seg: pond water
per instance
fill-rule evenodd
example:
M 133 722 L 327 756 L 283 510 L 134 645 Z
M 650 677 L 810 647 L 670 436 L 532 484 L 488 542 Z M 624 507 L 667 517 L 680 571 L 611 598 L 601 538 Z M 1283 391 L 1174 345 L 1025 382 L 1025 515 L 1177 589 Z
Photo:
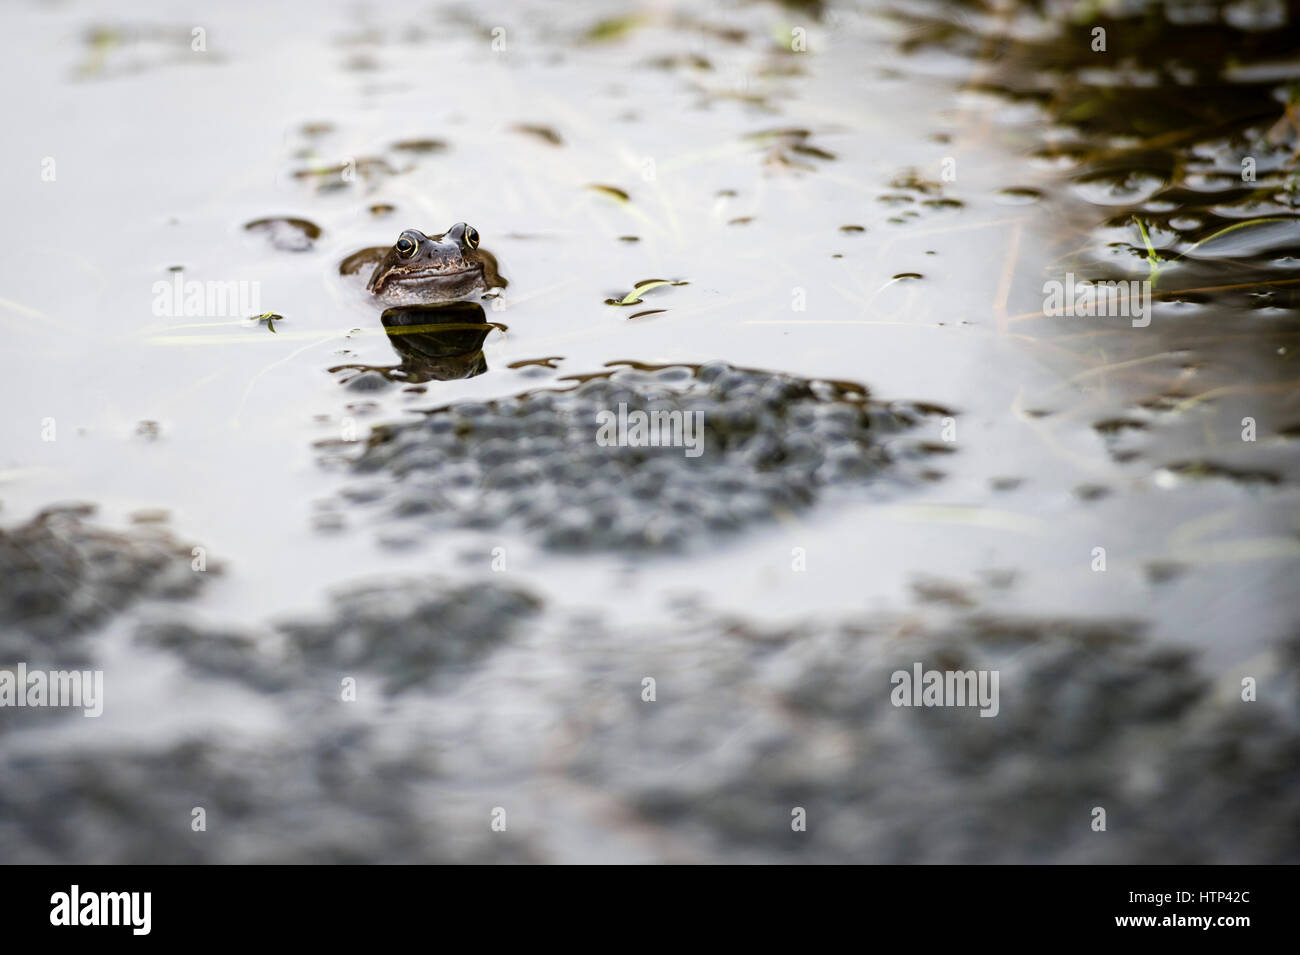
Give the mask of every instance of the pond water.
M 1 260 L 0 515 L 13 562 L 47 544 L 28 522 L 54 504 L 95 505 L 55 535 L 74 557 L 54 568 L 54 618 L 74 590 L 102 611 L 39 631 L 11 574 L 12 653 L 54 664 L 53 633 L 104 669 L 109 703 L 101 720 L 0 721 L 0 753 L 24 772 L 0 796 L 0 847 L 21 860 L 199 859 L 896 860 L 1295 861 L 1295 681 L 1300 313 L 1296 4 L 996 4 L 617 4 L 522 3 L 500 14 L 472 5 L 225 4 L 198 14 L 172 4 L 30 4 L 5 11 L 0 43 L 11 87 L 2 155 L 8 247 Z M 443 328 L 404 334 L 339 263 L 412 227 L 435 235 L 466 221 L 500 262 L 507 286 Z M 1002 668 L 1006 719 L 921 723 L 919 750 L 898 741 L 899 711 L 881 710 L 894 664 L 944 656 Z M 706 480 L 677 448 L 601 471 L 594 413 L 625 399 L 704 410 Z M 1185 782 L 1165 759 L 1198 728 L 1232 752 L 1245 732 L 1229 704 L 1245 676 L 1259 681 L 1267 755 L 1244 758 L 1249 812 L 1222 821 L 1232 796 L 1211 783 L 1170 812 Z M 203 585 L 169 601 L 94 577 L 86 529 L 105 535 L 125 578 L 147 576 L 162 526 L 179 561 L 203 554 Z M 1049 296 L 1100 280 L 1147 282 L 1141 315 L 1060 314 Z M 1085 838 L 1101 767 L 1144 825 L 1099 848 Z M 782 430 L 781 463 L 803 452 L 841 464 L 783 471 L 779 490 L 746 441 Z M 112 837 L 45 832 L 39 807 L 57 795 Z M 209 844 L 191 839 L 190 808 L 208 799 L 227 809 Z M 790 845 L 789 806 L 819 806 L 822 835 Z M 388 680 L 354 704 L 337 705 L 339 679 L 357 671 Z M 230 289 L 239 305 L 183 304 L 191 286 Z M 963 786 L 969 758 L 999 769 L 973 794 Z M 521 425 L 515 395 L 557 392 Z M 751 432 L 752 395 L 786 388 Z M 95 793 L 139 797 L 125 824 Z M 510 838 L 493 841 L 488 809 L 512 811 Z M 1078 743 L 1127 718 L 1125 742 Z M 494 472 L 493 439 L 523 462 Z M 1071 767 L 1050 793 L 1038 789 L 1063 758 Z M 657 678 L 661 701 L 641 701 L 643 677 Z M 1010 819 L 1032 795 L 1043 818 Z M 1227 830 L 1188 842 L 1206 819 Z M 659 528 L 676 494 L 681 522 Z

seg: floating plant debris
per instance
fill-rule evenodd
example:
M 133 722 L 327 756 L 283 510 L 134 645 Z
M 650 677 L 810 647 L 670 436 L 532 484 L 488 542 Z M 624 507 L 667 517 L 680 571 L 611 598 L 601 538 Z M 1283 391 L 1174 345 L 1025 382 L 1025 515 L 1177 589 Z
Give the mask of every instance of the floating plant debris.
M 679 286 L 688 285 L 686 281 L 658 279 L 647 279 L 636 283 L 631 290 L 621 299 L 609 298 L 604 301 L 606 305 L 624 306 L 641 304 L 642 300 L 640 296 L 654 289 L 666 286 Z
M 322 232 L 321 228 L 308 220 L 299 218 L 278 217 L 259 219 L 246 223 L 244 227 L 248 231 L 264 233 L 274 247 L 282 251 L 297 252 L 311 251 Z
M 517 124 L 512 126 L 511 130 L 540 140 L 549 145 L 558 147 L 563 145 L 563 139 L 554 129 L 548 126 L 529 124 Z
M 604 184 L 589 184 L 587 188 L 611 197 L 621 202 L 628 202 L 631 196 L 624 190 L 618 187 Z

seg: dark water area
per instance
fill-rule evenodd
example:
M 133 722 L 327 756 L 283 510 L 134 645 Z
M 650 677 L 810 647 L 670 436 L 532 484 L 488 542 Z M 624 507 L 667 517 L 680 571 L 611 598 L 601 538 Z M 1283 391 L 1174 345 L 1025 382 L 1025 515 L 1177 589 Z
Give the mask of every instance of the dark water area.
M 97 5 L 74 1 L 6 7 L 0 41 L 10 86 L 42 91 L 6 105 L 6 253 L 0 261 L 0 716 L 0 862 L 926 862 L 1251 863 L 1300 861 L 1300 374 L 1300 3 L 1269 0 L 1092 3 L 964 2 L 474 5 Z M 103 710 L 4 704 L 4 671 L 101 673 Z M 410 230 L 444 243 L 435 254 L 457 301 L 392 305 L 371 294 L 386 261 L 409 290 Z M 994 695 L 935 707 L 894 687 L 914 670 L 996 676 Z M 485 260 L 483 293 L 463 294 Z

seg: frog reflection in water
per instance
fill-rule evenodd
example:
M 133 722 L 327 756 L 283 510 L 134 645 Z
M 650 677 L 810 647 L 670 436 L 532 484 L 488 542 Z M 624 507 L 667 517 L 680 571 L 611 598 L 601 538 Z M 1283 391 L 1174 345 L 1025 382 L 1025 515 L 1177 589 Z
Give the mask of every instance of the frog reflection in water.
M 483 308 L 473 302 L 459 302 L 442 305 L 394 307 L 384 311 L 381 320 L 390 342 L 401 360 L 397 366 L 379 366 L 356 364 L 336 366 L 331 372 L 351 372 L 346 382 L 359 373 L 374 372 L 389 380 L 411 384 L 420 384 L 432 380 L 450 380 L 474 377 L 486 371 L 487 365 L 482 349 L 485 338 L 493 329 L 504 330 L 505 326 L 487 321 Z
M 387 306 L 428 305 L 456 301 L 506 285 L 494 256 L 479 245 L 479 233 L 472 227 L 461 221 L 441 235 L 430 236 L 416 229 L 406 229 L 379 260 L 367 283 L 367 288 L 376 299 Z M 372 261 L 383 249 L 368 249 L 347 258 L 341 267 L 343 272 L 356 271 L 368 261 Z

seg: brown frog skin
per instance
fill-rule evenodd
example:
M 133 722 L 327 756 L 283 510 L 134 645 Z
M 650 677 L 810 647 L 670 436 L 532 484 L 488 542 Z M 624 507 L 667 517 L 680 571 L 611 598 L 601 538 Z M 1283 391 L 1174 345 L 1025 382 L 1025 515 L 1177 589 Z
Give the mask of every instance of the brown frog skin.
M 378 263 L 367 284 L 367 288 L 377 300 L 387 306 L 426 305 L 457 301 L 508 284 L 500 275 L 497 261 L 491 253 L 479 247 L 479 235 L 473 227 L 461 221 L 442 234 L 430 236 L 416 229 L 406 229 Z

